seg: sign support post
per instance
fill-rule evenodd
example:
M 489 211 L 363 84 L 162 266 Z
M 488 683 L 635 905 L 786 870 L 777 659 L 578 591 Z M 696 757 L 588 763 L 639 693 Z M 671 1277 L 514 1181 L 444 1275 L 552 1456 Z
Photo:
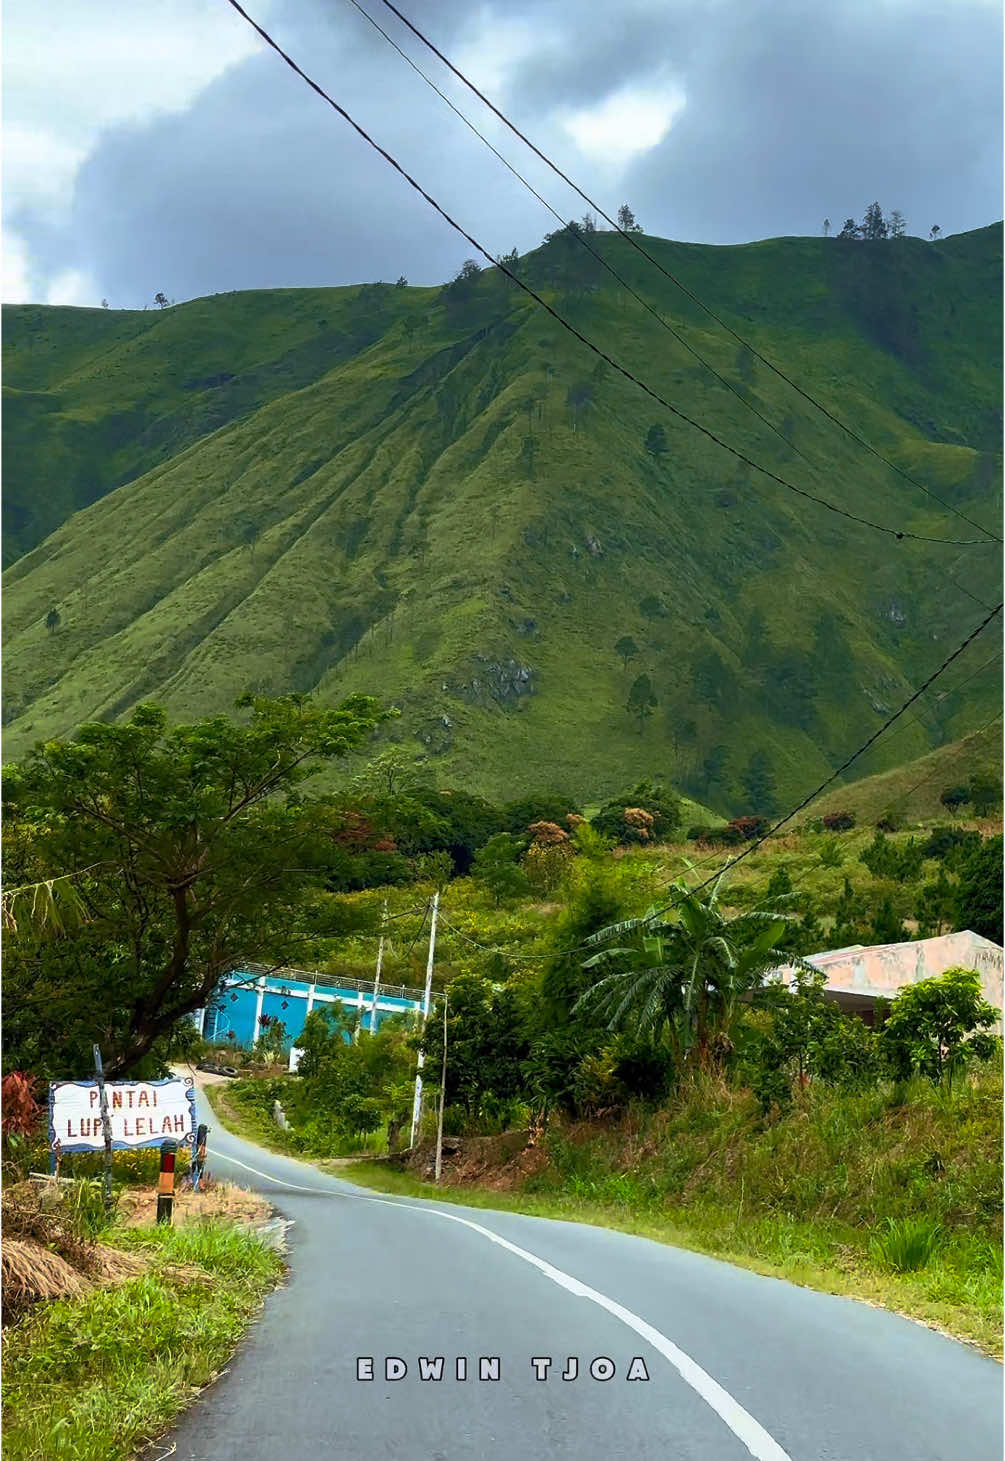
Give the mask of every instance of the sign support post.
M 112 1129 L 100 1047 L 94 1043 L 93 1050 L 96 1074 L 99 1090 L 100 1105 L 104 1144 L 104 1202 L 106 1213 L 110 1215 L 113 1207 L 112 1186 Z

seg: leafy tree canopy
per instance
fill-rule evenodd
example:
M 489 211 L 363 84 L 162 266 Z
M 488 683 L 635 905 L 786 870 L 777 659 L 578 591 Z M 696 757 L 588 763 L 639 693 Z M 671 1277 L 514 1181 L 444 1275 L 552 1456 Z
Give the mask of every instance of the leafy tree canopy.
M 89 1069 L 91 1042 L 101 1045 L 109 1077 L 136 1070 L 147 1057 L 156 1058 L 185 1015 L 206 1003 L 222 974 L 245 961 L 287 957 L 296 945 L 299 910 L 323 866 L 323 850 L 301 784 L 320 766 L 357 748 L 386 715 L 372 698 L 354 695 L 337 709 L 322 709 L 303 695 L 274 699 L 246 696 L 237 703 L 245 718 L 216 717 L 169 729 L 165 712 L 154 705 L 139 706 L 127 724 L 86 723 L 75 740 L 45 742 L 4 776 L 5 835 L 17 882 L 71 873 L 85 920 L 61 937 L 32 937 L 29 930 L 7 941 L 7 1049 L 28 1067 L 56 1076 Z

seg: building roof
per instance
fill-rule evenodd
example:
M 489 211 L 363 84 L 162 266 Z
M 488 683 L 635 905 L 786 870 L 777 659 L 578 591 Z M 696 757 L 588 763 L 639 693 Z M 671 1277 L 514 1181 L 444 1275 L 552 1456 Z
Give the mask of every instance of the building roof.
M 808 955 L 808 962 L 826 974 L 827 991 L 838 996 L 854 996 L 857 1002 L 871 1002 L 878 998 L 891 999 L 904 986 L 941 974 L 954 967 L 973 968 L 980 974 L 983 996 L 999 1010 L 1003 1004 L 1003 949 L 995 943 L 971 931 L 961 931 L 930 938 L 894 944 L 870 946 L 857 945 Z M 793 971 L 787 968 L 779 972 L 790 979 Z

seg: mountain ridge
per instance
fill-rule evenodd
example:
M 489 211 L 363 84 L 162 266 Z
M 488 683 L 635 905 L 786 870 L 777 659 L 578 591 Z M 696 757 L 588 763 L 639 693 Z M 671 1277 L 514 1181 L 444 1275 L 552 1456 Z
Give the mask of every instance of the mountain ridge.
M 15 392 L 55 395 L 56 411 L 8 397 L 14 421 L 14 509 L 32 522 L 29 470 L 44 478 L 80 436 L 85 467 L 100 457 L 109 478 L 146 466 L 65 519 L 7 571 L 8 744 L 16 756 L 40 734 L 69 733 L 82 719 L 119 716 L 144 697 L 161 700 L 179 717 L 226 709 L 244 689 L 314 691 L 326 700 L 367 688 L 402 709 L 390 732 L 474 787 L 494 793 L 557 782 L 578 794 L 606 794 L 658 770 L 723 811 L 801 794 L 878 724 L 980 618 L 977 607 L 947 582 L 954 570 L 979 597 L 996 591 L 995 553 L 883 540 L 749 474 L 581 348 L 488 269 L 466 287 L 266 291 L 199 300 L 156 315 L 141 332 L 109 311 L 42 313 L 43 339 L 28 307 L 5 337 L 7 377 Z M 1001 478 L 992 440 L 999 366 L 989 291 L 1002 236 L 995 227 L 933 246 L 900 239 L 889 256 L 827 252 L 837 241 L 794 240 L 712 252 L 646 239 L 680 273 L 705 269 L 704 295 L 731 269 L 736 327 L 907 471 L 965 510 L 990 520 Z M 521 273 L 605 349 L 766 466 L 863 515 L 937 536 L 972 537 L 974 531 L 870 457 L 676 297 L 672 324 L 822 466 L 812 472 L 634 304 L 553 243 L 520 261 Z M 926 708 L 901 760 L 962 734 L 997 705 L 997 689 L 981 679 Z M 649 716 L 626 709 L 638 676 L 647 675 L 658 703 Z M 862 310 L 896 279 L 898 307 L 862 325 Z M 618 253 L 618 270 L 666 311 L 664 294 Z M 651 424 L 663 424 L 669 451 L 654 457 L 643 446 Z M 628 635 L 637 651 L 622 664 L 613 648 Z M 758 793 L 757 750 L 770 762 Z M 48 511 L 64 513 L 77 485 Z M 958 678 L 981 663 L 970 650 Z M 756 320 L 782 299 L 769 327 Z

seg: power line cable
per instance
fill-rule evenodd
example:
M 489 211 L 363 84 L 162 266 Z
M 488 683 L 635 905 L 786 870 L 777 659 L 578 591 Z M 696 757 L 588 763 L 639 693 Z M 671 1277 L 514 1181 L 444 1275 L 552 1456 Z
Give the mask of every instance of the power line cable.
M 750 843 L 740 854 L 725 863 L 721 870 L 705 881 L 688 890 L 690 895 L 702 890 L 750 855 L 769 838 L 773 836 L 828 788 L 886 732 L 895 722 L 899 720 L 939 677 L 987 627 L 1004 607 L 1000 602 L 908 699 L 895 713 L 813 791 L 783 817 Z M 677 904 L 671 903 L 649 914 L 647 921 L 651 921 Z
M 663 315 L 630 284 L 590 242 L 585 230 L 578 228 L 569 230 L 565 219 L 495 146 L 379 24 L 357 0 L 348 1 L 467 127 L 568 232 L 568 236 L 578 242 L 630 296 L 634 298 L 677 342 L 705 367 L 720 384 L 733 395 L 782 441 L 787 448 L 812 466 L 812 461 L 765 415 L 738 389 L 713 366 Z
M 712 431 L 674 406 L 665 398 L 596 345 L 536 292 L 506 266 L 496 260 L 482 244 L 447 213 L 425 189 L 401 166 L 391 154 L 371 137 L 359 123 L 294 61 L 264 29 L 248 15 L 238 0 L 227 1 L 298 76 L 345 120 L 446 222 L 492 265 L 496 267 L 582 344 L 679 419 L 696 429 L 715 444 L 777 484 L 839 516 L 897 539 L 936 543 L 951 546 L 982 546 L 987 540 L 953 540 L 891 528 L 849 511 L 792 483 L 731 446 Z
M 1002 542 L 1002 538 L 955 507 L 894 463 L 857 433 L 747 341 L 647 250 L 634 234 L 623 228 L 614 220 L 556 164 L 542 151 L 472 82 L 449 59 L 391 0 L 382 0 L 386 7 L 470 90 L 542 161 L 584 201 L 694 303 L 804 399 L 821 412 L 835 425 L 901 477 L 987 536 L 986 541 Z
M 884 724 L 875 732 L 824 781 L 781 819 L 754 840 L 739 854 L 725 863 L 704 881 L 688 889 L 689 895 L 702 891 L 746 858 L 822 794 L 845 770 L 857 760 L 896 722 L 907 713 L 909 709 L 984 630 L 1001 611 L 1004 604 L 999 603 L 983 620 Z M 644 921 L 650 922 L 679 905 L 679 900 L 675 900 L 650 913 Z M 587 946 L 581 943 L 571 948 L 548 952 L 553 958 L 576 952 Z M 710 858 L 692 867 L 705 866 L 718 858 Z M 498 951 L 488 945 L 476 945 L 487 951 Z M 994 657 L 979 668 L 984 670 Z M 509 954 L 508 957 L 519 959 L 520 955 Z M 472 944 L 478 941 L 468 939 Z
M 944 773 L 942 767 L 938 767 L 920 781 L 916 783 L 889 805 L 894 808 L 899 807 L 910 796 L 920 788 Z M 1002 720 L 1002 712 L 998 712 L 995 716 L 976 731 L 971 733 L 966 738 L 980 736 L 998 721 Z

